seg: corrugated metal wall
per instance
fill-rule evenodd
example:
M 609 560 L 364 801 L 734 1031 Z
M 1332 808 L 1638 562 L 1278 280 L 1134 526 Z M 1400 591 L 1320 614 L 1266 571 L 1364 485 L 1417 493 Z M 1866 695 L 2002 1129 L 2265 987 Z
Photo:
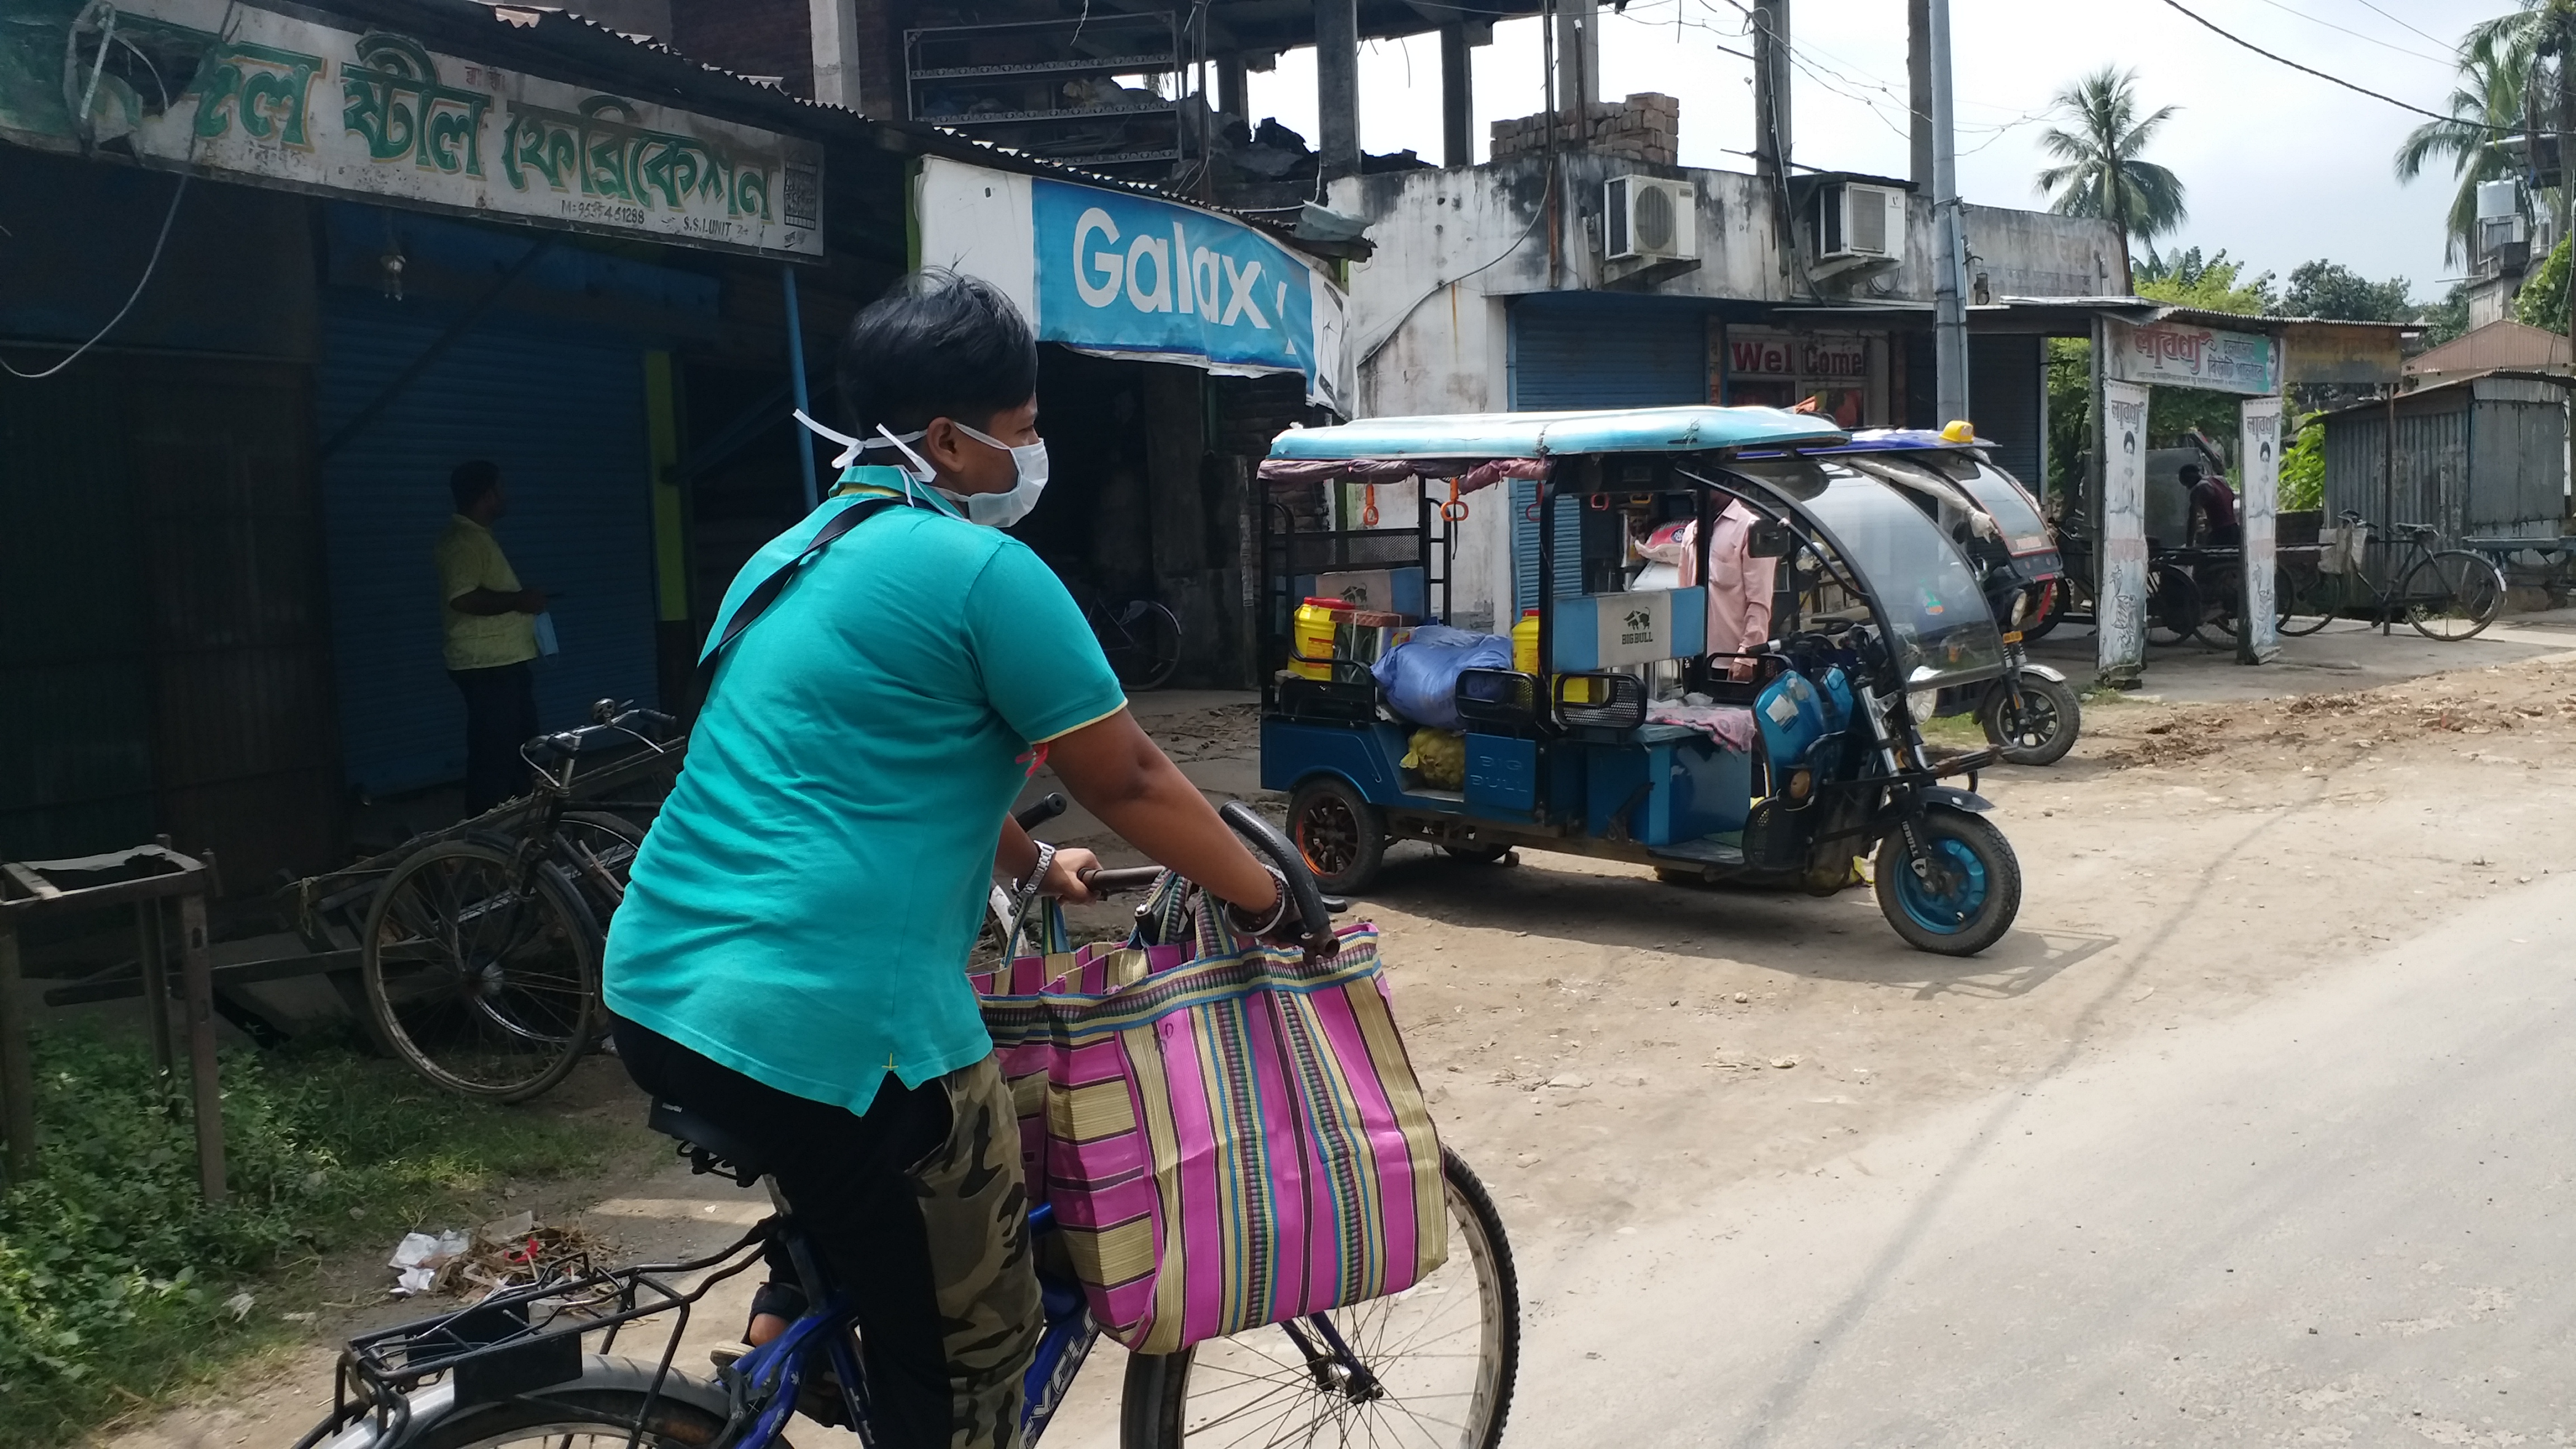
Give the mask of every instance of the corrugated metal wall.
M 215 848 L 235 885 L 324 868 L 336 861 L 338 770 L 331 726 L 318 512 L 311 461 L 306 369 L 292 365 L 96 352 L 59 378 L 0 387 L 0 618 L 0 762 L 0 857 L 54 856 L 112 849 L 168 832 L 182 848 Z
M 1996 443 L 1994 462 L 2037 492 L 2042 489 L 2045 436 L 2044 339 L 2036 336 L 2002 335 L 1972 335 L 1969 340 L 1969 401 L 1977 434 Z
M 2554 389 L 2496 379 L 2399 398 L 2395 403 L 2393 460 L 2388 407 L 2373 404 L 2327 418 L 2324 505 L 2328 524 L 2349 509 L 2380 525 L 2433 525 L 2448 542 L 2466 537 L 2557 536 L 2565 523 L 2564 466 L 2565 414 Z M 2393 461 L 2395 487 L 2388 487 Z
M 655 611 L 641 351 L 634 340 L 495 313 L 486 316 L 323 468 L 340 719 L 349 780 L 370 793 L 393 792 L 459 778 L 463 763 L 462 710 L 440 657 L 441 614 L 430 550 L 453 512 L 446 478 L 460 461 L 483 456 L 499 464 L 512 511 L 495 529 L 523 585 L 548 592 L 564 653 L 538 666 L 538 705 L 549 727 L 575 723 L 594 698 L 656 699 Z M 336 288 L 325 300 L 325 361 L 319 389 L 320 432 L 326 437 L 372 399 L 439 336 L 446 313 Z
M 1708 311 L 1666 299 L 1611 293 L 1572 293 L 1521 297 L 1512 304 L 1510 343 L 1511 407 L 1523 411 L 1677 405 L 1708 402 Z M 1511 483 L 1514 584 L 1513 618 L 1537 601 L 1539 556 L 1535 483 Z M 1581 592 L 1581 510 L 1577 505 L 1557 509 L 1553 590 L 1558 596 Z

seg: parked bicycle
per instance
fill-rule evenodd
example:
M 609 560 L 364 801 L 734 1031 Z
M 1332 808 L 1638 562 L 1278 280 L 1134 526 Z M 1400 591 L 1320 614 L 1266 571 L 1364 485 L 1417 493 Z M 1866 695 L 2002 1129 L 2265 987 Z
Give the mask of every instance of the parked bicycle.
M 2397 531 L 2407 536 L 2403 554 L 2388 571 L 2389 585 L 2374 579 L 2363 565 L 2367 550 L 2337 541 L 2354 566 L 2341 573 L 2320 573 L 2311 580 L 2286 582 L 2296 590 L 2283 601 L 2283 612 L 2309 627 L 2284 632 L 2311 632 L 2339 612 L 2344 600 L 2340 580 L 2354 579 L 2370 594 L 2370 622 L 2385 632 L 2401 618 L 2429 640 L 2456 642 L 2472 638 L 2490 626 L 2501 613 L 2507 585 L 2500 568 L 2488 557 L 2465 549 L 2434 549 L 2439 530 L 2427 525 L 2402 525 Z M 2354 511 L 2341 513 L 2342 528 L 2361 531 L 2362 538 L 2380 530 Z
M 1181 622 L 1169 608 L 1151 599 L 1134 599 L 1116 604 L 1094 598 L 1083 603 L 1084 616 L 1121 684 L 1130 691 L 1141 692 L 1160 688 L 1170 680 L 1180 661 Z
M 598 1038 L 605 1023 L 599 1002 L 599 961 L 608 919 L 620 902 L 643 829 L 616 812 L 569 809 L 576 766 L 607 752 L 642 748 L 662 755 L 676 747 L 654 737 L 672 730 L 676 722 L 659 712 L 600 701 L 590 726 L 531 739 L 520 751 L 532 771 L 533 806 L 516 834 L 480 831 L 427 844 L 395 865 L 378 889 L 361 934 L 360 974 L 372 1031 L 383 1047 L 431 1082 L 462 1095 L 497 1102 L 523 1101 L 558 1083 Z
M 680 1141 L 694 1168 L 766 1188 L 776 1211 L 723 1251 L 686 1261 L 576 1272 L 496 1293 L 468 1309 L 354 1338 L 341 1354 L 334 1410 L 296 1449 L 479 1449 L 585 1441 L 634 1449 L 771 1449 L 799 1411 L 822 1423 L 857 1426 L 862 1444 L 874 1442 L 857 1326 L 847 1300 L 834 1293 L 795 1214 L 754 1152 L 683 1108 L 655 1103 L 650 1125 Z M 1178 1449 L 1185 1445 L 1431 1444 L 1436 1449 L 1494 1449 L 1502 1435 L 1518 1370 L 1519 1322 L 1516 1274 L 1501 1221 L 1489 1193 L 1460 1158 L 1441 1153 L 1450 1251 L 1444 1266 L 1403 1292 L 1163 1354 L 1126 1357 L 1121 1441 L 1133 1449 Z M 672 1368 L 692 1311 L 715 1286 L 760 1264 L 773 1244 L 786 1253 L 815 1307 L 773 1341 L 724 1363 L 712 1380 Z M 1024 1438 L 1036 1443 L 1098 1338 L 1081 1286 L 1069 1273 L 1051 1208 L 1041 1204 L 1028 1214 L 1047 1325 L 1025 1379 Z M 1235 807 L 1226 818 L 1286 873 L 1309 934 L 1330 933 L 1329 908 L 1286 839 Z M 1159 871 L 1097 871 L 1088 882 L 1105 893 L 1150 887 Z M 623 1335 L 653 1318 L 654 1339 L 639 1357 L 610 1356 Z
M 2149 557 L 2145 638 L 2148 643 L 2161 646 L 2182 644 L 2194 637 L 2207 612 L 2203 591 L 2188 571 L 2169 555 L 2158 552 Z M 2061 580 L 2064 586 L 2050 594 L 2045 612 L 2024 630 L 2025 639 L 2038 640 L 2063 622 L 2098 623 L 2097 590 L 2090 539 L 2062 526 L 2055 531 L 2064 571 Z

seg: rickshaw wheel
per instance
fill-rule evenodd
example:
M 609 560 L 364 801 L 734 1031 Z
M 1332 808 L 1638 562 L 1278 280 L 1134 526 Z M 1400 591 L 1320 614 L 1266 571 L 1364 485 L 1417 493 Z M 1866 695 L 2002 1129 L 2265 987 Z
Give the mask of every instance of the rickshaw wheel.
M 1874 871 L 1874 889 L 1883 914 L 1900 936 L 1920 950 L 1952 956 L 1975 955 L 2002 937 L 2018 914 L 2023 881 L 2015 854 L 2000 830 L 1978 815 L 1936 805 L 1925 812 L 1923 834 L 1926 847 L 1954 876 L 1945 886 L 1936 886 L 1918 873 L 1900 832 L 1887 835 L 1880 843 Z
M 1292 797 L 1288 813 L 1290 837 L 1325 894 L 1360 893 L 1374 882 L 1382 866 L 1387 841 L 1384 814 L 1339 777 L 1319 776 L 1300 785 Z
M 2080 728 L 2080 700 L 2070 686 L 2033 674 L 2020 680 L 2027 708 L 2018 723 L 2010 721 L 2010 693 L 1999 687 L 1991 691 L 1978 710 L 1979 721 L 1989 741 L 2001 746 L 2003 759 L 2012 764 L 2041 767 L 2062 758 L 2073 746 Z

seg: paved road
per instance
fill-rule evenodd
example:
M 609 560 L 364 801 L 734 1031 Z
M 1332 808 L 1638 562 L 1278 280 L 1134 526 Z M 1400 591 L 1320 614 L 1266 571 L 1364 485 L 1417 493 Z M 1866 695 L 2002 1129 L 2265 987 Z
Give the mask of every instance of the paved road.
M 2221 1022 L 2181 1022 L 2109 1057 L 2073 1053 L 2041 1077 L 1859 1150 L 1815 1176 L 1748 1183 L 1684 1216 L 1562 1248 L 1535 1240 L 1525 1272 L 1533 1313 L 1513 1445 L 1680 1446 L 2254 1444 L 2567 1444 L 2576 1425 L 2576 1220 L 2570 1213 L 2576 978 L 2576 877 L 2552 876 L 2393 948 Z M 2125 976 L 2100 984 L 2103 1003 L 2140 996 Z

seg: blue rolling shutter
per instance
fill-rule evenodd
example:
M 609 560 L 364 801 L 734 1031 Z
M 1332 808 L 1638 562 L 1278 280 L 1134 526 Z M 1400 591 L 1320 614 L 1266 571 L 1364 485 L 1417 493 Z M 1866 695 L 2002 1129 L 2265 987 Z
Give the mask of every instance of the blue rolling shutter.
M 459 778 L 463 767 L 462 708 L 441 660 L 441 618 L 431 548 L 452 512 L 447 475 L 458 462 L 483 456 L 499 464 L 511 509 L 496 532 L 521 582 L 548 593 L 563 653 L 536 665 L 540 717 L 549 729 L 579 723 L 595 698 L 654 700 L 657 695 L 649 477 L 641 354 L 631 339 L 494 313 L 480 321 L 323 466 L 336 683 L 349 782 L 367 793 L 400 791 Z M 364 292 L 326 292 L 325 356 L 318 387 L 319 433 L 329 438 L 431 345 L 449 318 L 421 302 L 389 303 Z
M 1514 302 L 1511 313 L 1511 407 L 1518 412 L 1676 405 L 1708 402 L 1707 311 L 1669 299 L 1598 293 L 1528 295 Z M 1511 485 L 1514 597 L 1509 623 L 1538 599 L 1538 529 L 1533 517 L 1537 485 L 1518 480 Z M 1560 506 L 1555 521 L 1553 593 L 1560 596 L 1581 592 L 1581 511 L 1579 506 Z
M 2041 473 L 2044 424 L 2044 339 L 2032 335 L 1974 335 L 1970 336 L 1969 403 L 1977 435 L 1995 441 L 1995 463 L 2037 493 L 2045 491 Z

